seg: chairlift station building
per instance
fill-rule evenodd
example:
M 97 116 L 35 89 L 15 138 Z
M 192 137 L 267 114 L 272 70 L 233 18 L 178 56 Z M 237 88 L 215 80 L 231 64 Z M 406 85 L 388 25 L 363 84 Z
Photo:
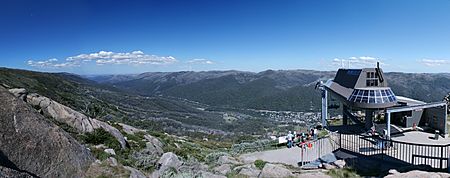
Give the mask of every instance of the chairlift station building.
M 396 132 L 401 132 L 416 127 L 426 130 L 437 130 L 444 135 L 448 135 L 447 124 L 447 104 L 444 102 L 427 103 L 409 98 L 395 95 L 394 91 L 389 87 L 382 70 L 378 65 L 377 68 L 349 69 L 339 69 L 334 79 L 328 81 L 324 83 L 320 82 L 319 87 L 322 91 L 322 124 L 326 127 L 326 120 L 328 116 L 328 92 L 332 97 L 337 99 L 343 106 L 343 124 L 346 125 L 349 123 L 349 119 L 358 124 L 363 124 L 361 120 L 354 113 L 354 111 L 362 111 L 365 113 L 364 120 L 365 129 L 369 130 L 373 125 L 373 121 L 375 116 L 379 117 L 383 115 L 386 122 L 384 128 L 386 137 L 390 138 L 392 129 Z

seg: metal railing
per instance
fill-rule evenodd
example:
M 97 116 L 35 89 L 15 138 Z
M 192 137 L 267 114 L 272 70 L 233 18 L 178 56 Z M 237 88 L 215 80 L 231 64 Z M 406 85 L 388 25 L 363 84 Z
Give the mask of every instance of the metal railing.
M 364 136 L 356 134 L 352 134 L 330 133 L 330 138 L 335 144 L 333 147 L 334 150 L 341 149 L 356 153 L 358 154 L 396 163 L 414 165 L 428 165 L 436 169 L 450 169 L 450 159 L 449 161 L 450 153 L 450 144 L 444 145 L 432 145 L 412 143 L 392 140 L 383 139 L 378 137 Z
M 306 164 L 334 151 L 337 145 L 333 143 L 333 139 L 330 138 L 330 136 L 326 136 L 328 137 L 324 137 L 313 140 L 306 141 L 303 145 L 300 146 L 301 150 L 300 155 L 300 160 L 299 164 L 302 165 Z

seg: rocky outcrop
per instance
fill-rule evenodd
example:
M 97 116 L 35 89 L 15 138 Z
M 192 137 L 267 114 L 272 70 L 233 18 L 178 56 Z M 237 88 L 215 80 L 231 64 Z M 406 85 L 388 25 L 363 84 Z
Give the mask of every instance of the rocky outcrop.
M 387 178 L 426 178 L 449 178 L 450 176 L 450 174 L 448 173 L 432 172 L 428 172 L 416 170 L 403 173 L 393 170 L 390 170 L 389 172 L 390 174 L 384 177 Z
M 8 91 L 0 86 L 0 165 L 7 168 L 41 177 L 84 177 L 84 174 L 94 160 L 90 152 L 67 133 L 55 124 L 50 122 L 44 117 L 26 103 L 15 97 Z
M 294 175 L 290 170 L 285 167 L 281 165 L 279 165 L 267 163 L 262 170 L 259 176 L 259 177 L 264 178 L 282 177 L 293 177 Z
M 134 134 L 140 132 L 146 132 L 146 130 L 139 129 L 126 124 L 120 123 L 117 124 L 120 126 L 121 126 L 123 131 L 128 134 Z
M 119 130 L 104 122 L 94 119 L 90 118 L 83 114 L 70 108 L 55 101 L 49 98 L 34 93 L 28 94 L 25 89 L 10 89 L 9 91 L 15 95 L 15 96 L 20 98 L 39 110 L 44 116 L 49 117 L 53 119 L 57 122 L 66 124 L 75 129 L 81 133 L 93 132 L 96 128 L 102 128 L 113 135 L 120 143 L 122 148 L 126 148 L 126 142 L 123 136 Z
M 152 136 L 148 135 L 144 135 L 144 138 L 147 140 L 145 148 L 139 151 L 134 152 L 131 156 L 135 161 L 135 166 L 136 166 L 143 169 L 147 169 L 151 167 L 155 166 L 160 157 L 164 152 L 162 148 L 163 144 L 156 138 Z
M 10 92 L 15 96 L 19 98 L 23 101 L 26 101 L 26 97 L 28 93 L 26 90 L 27 89 L 20 88 L 16 88 L 14 89 L 9 89 L 9 93 Z
M 146 144 L 146 149 L 152 153 L 153 154 L 162 155 L 164 152 L 162 148 L 164 146 L 162 142 L 157 139 L 157 138 L 150 135 L 144 135 L 144 137 L 148 142 Z

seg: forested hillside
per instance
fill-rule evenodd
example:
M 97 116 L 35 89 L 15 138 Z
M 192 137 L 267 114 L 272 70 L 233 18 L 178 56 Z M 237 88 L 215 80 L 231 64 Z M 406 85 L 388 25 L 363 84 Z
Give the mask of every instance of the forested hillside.
M 320 80 L 324 81 L 333 78 L 335 73 L 331 72 L 303 70 L 283 70 L 277 71 L 269 70 L 257 73 L 233 71 L 189 72 L 157 73 L 145 73 L 138 75 L 133 75 L 128 77 L 120 76 L 101 76 L 93 79 L 105 84 L 134 93 L 148 96 L 163 95 L 187 99 L 215 106 L 275 110 L 308 111 L 318 111 L 320 108 L 320 97 L 318 92 L 314 88 L 314 84 Z M 395 94 L 429 102 L 436 101 L 441 101 L 450 90 L 450 74 L 395 73 L 385 73 L 389 85 L 394 90 Z

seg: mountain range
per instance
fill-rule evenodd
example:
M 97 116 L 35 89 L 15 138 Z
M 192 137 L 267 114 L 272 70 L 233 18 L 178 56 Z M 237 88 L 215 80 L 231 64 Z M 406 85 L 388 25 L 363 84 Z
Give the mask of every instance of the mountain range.
M 210 105 L 224 107 L 245 108 L 275 110 L 308 111 L 318 111 L 320 104 L 320 98 L 317 91 L 314 88 L 316 82 L 320 80 L 326 80 L 334 78 L 335 72 L 329 71 L 295 70 L 268 70 L 259 73 L 236 71 L 176 72 L 152 72 L 133 75 L 113 75 L 91 76 L 88 78 L 94 81 L 119 89 L 132 93 L 148 96 L 162 95 L 187 99 Z M 450 92 L 450 74 L 446 73 L 431 74 L 427 73 L 405 73 L 391 72 L 385 74 L 388 84 L 392 88 L 396 95 L 404 96 L 428 102 L 437 101 L 441 101 L 446 94 Z

